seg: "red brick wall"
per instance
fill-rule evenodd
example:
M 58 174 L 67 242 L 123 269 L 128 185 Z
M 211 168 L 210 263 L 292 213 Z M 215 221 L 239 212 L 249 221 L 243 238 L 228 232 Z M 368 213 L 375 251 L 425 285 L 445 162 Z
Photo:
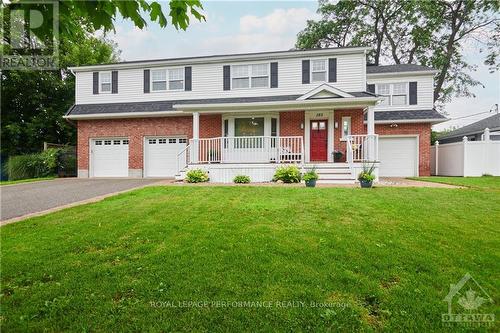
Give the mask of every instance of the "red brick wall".
M 413 123 L 411 124 L 400 124 L 396 127 L 391 128 L 389 124 L 379 124 L 375 126 L 375 133 L 381 135 L 419 135 L 419 176 L 430 176 L 430 145 L 431 125 L 428 123 Z
M 340 140 L 342 135 L 342 117 L 349 116 L 351 117 L 351 134 L 354 135 L 362 134 L 366 134 L 366 130 L 364 124 L 364 117 L 362 109 L 356 109 L 352 110 L 336 110 L 334 113 L 334 122 L 338 124 L 338 128 L 334 128 L 334 150 L 338 150 L 342 151 L 344 155 L 342 160 L 345 160 L 346 154 L 346 142 Z
M 286 112 L 280 112 L 279 129 L 279 136 L 304 136 L 304 129 L 301 129 L 301 124 L 303 124 L 305 120 L 305 111 L 288 111 Z
M 222 137 L 222 115 L 219 114 L 215 115 L 200 115 L 200 138 L 207 138 Z
M 88 169 L 89 163 L 89 139 L 101 137 L 125 137 L 129 138 L 129 169 L 143 169 L 143 140 L 144 136 L 177 135 L 184 135 L 191 139 L 192 135 L 192 116 L 185 117 L 144 118 L 131 119 L 93 120 L 78 121 L 78 169 Z

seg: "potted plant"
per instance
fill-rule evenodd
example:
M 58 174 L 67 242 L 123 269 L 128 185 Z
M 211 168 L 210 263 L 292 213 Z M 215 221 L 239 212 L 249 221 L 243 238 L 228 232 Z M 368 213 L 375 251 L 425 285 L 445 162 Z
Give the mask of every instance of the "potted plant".
M 343 152 L 339 150 L 336 150 L 333 152 L 334 162 L 341 162 L 342 160 Z
M 318 176 L 314 169 L 312 169 L 304 174 L 302 178 L 304 179 L 307 188 L 308 187 L 314 187 L 316 186 L 316 182 L 318 178 Z
M 375 167 L 373 163 L 371 167 L 370 167 L 363 165 L 363 171 L 358 175 L 358 179 L 362 188 L 370 188 L 372 187 L 375 176 L 373 173 Z

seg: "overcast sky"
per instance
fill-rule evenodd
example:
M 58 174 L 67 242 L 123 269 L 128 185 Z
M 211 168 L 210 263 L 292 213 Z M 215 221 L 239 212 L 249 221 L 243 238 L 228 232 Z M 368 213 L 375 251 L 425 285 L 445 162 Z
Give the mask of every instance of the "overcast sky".
M 122 51 L 121 60 L 134 60 L 247 52 L 286 50 L 294 47 L 297 33 L 304 28 L 308 19 L 317 19 L 317 1 L 210 1 L 202 0 L 207 21 L 202 23 L 193 20 L 187 31 L 178 31 L 170 25 L 163 29 L 152 23 L 144 30 L 136 29 L 131 22 L 117 22 L 116 34 L 109 36 L 117 42 Z M 485 66 L 481 64 L 481 57 L 476 49 L 472 47 L 467 56 L 468 60 L 479 65 L 479 70 L 472 75 L 484 84 L 485 88 L 479 87 L 472 89 L 477 97 L 455 99 L 445 107 L 448 117 L 452 119 L 490 110 L 495 103 L 500 103 L 500 73 L 490 74 Z M 492 115 L 490 113 L 446 122 L 435 126 L 436 130 L 467 124 Z

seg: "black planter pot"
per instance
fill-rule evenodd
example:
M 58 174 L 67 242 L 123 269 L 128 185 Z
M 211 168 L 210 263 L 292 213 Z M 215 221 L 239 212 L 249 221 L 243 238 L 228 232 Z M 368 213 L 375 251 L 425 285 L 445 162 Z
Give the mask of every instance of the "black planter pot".
M 306 187 L 315 187 L 316 185 L 316 179 L 313 180 L 305 181 Z
M 360 180 L 360 184 L 361 188 L 371 188 L 373 184 L 373 181 L 370 181 Z

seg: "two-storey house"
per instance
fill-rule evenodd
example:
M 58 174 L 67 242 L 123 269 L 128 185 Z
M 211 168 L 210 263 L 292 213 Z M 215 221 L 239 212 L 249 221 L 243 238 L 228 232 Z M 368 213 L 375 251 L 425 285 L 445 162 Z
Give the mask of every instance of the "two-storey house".
M 124 62 L 111 64 L 70 68 L 76 77 L 76 103 L 64 117 L 75 122 L 78 129 L 78 177 L 181 177 L 190 168 L 206 168 L 213 182 L 231 182 L 235 175 L 249 175 L 253 181 L 270 181 L 277 166 L 287 163 L 296 163 L 306 169 L 315 166 L 322 182 L 352 183 L 363 164 L 375 163 L 379 176 L 429 176 L 430 125 L 446 119 L 433 108 L 433 69 L 417 65 L 366 66 L 366 47 L 350 47 L 241 54 Z

